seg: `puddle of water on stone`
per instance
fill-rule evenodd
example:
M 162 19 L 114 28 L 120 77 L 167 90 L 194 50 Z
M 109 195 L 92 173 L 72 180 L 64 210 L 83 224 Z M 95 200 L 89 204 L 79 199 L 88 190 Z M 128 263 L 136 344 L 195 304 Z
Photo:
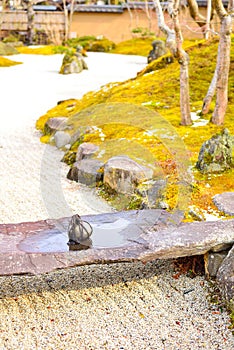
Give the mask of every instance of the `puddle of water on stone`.
M 68 236 L 67 232 L 58 230 L 57 227 L 53 229 L 47 230 L 31 236 L 27 238 L 21 242 L 18 248 L 22 251 L 30 253 L 49 253 L 64 252 L 69 251 L 68 240 Z M 92 224 L 93 230 L 91 237 L 92 244 L 92 248 L 112 248 L 119 247 L 123 246 L 127 244 L 127 237 L 122 234 L 129 225 L 131 221 L 121 218 L 113 222 L 97 224 Z

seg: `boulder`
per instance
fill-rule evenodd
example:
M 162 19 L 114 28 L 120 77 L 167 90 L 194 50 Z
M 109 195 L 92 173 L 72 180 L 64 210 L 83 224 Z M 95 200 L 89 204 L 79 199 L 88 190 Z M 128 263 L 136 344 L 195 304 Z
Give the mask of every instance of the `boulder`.
M 196 166 L 201 172 L 206 173 L 217 173 L 222 172 L 228 169 L 233 165 L 232 160 L 232 156 L 233 138 L 229 133 L 228 129 L 224 129 L 221 133 L 213 136 L 208 141 L 204 142 L 199 153 L 198 161 Z
M 67 125 L 66 126 L 67 118 L 65 117 L 57 117 L 55 118 L 49 118 L 45 124 L 44 129 L 44 133 L 47 134 L 51 135 L 53 133 L 57 131 L 60 131 L 66 129 Z
M 126 156 L 117 156 L 110 158 L 107 162 L 104 167 L 104 184 L 108 185 L 112 189 L 119 193 L 126 194 L 133 194 L 136 188 L 141 182 L 152 179 L 153 175 L 153 170 L 139 164 L 130 158 Z
M 54 138 L 55 144 L 57 148 L 61 148 L 65 146 L 70 143 L 71 139 L 70 135 L 67 133 L 63 131 L 58 131 L 54 134 Z
M 220 289 L 221 293 L 227 302 L 230 308 L 234 313 L 234 245 L 224 260 L 219 269 L 217 275 L 217 279 Z
M 88 69 L 87 65 L 84 60 L 82 56 L 79 52 L 73 53 L 69 52 L 64 56 L 63 60 L 62 65 L 60 69 L 60 74 L 67 74 L 80 73 L 84 69 Z
M 161 40 L 155 40 L 152 42 L 152 46 L 153 48 L 149 53 L 147 58 L 147 62 L 149 63 L 153 61 L 166 54 L 168 50 L 166 49 L 165 42 Z
M 82 183 L 88 186 L 95 187 L 97 183 L 98 182 L 102 181 L 103 177 L 103 169 L 104 163 L 101 162 L 95 159 L 84 159 L 80 161 L 75 163 L 74 163 L 73 167 L 70 169 L 67 175 L 67 178 L 74 181 Z
M 215 205 L 216 205 L 218 209 L 228 215 L 234 215 L 234 192 L 223 192 L 225 193 L 215 195 L 213 198 L 213 201 Z
M 93 156 L 99 149 L 99 147 L 91 143 L 83 142 L 78 148 L 76 157 L 76 161 L 78 162 L 83 159 L 85 158 L 89 158 Z

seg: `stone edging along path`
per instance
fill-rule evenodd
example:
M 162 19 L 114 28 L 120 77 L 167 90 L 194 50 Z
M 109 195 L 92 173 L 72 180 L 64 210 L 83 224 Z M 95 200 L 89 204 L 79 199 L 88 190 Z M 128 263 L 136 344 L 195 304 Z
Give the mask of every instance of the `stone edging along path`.
M 0 275 L 27 274 L 35 274 L 46 273 L 58 269 L 91 264 L 98 264 L 120 262 L 148 261 L 197 255 L 205 255 L 206 269 L 208 274 L 217 275 L 218 282 L 222 293 L 233 309 L 234 287 L 234 248 L 232 248 L 234 241 L 234 219 L 220 221 L 184 223 L 176 224 L 176 217 L 163 210 L 153 210 L 129 211 L 85 216 L 81 219 L 88 221 L 93 226 L 92 243 L 87 249 L 75 251 L 69 251 L 67 230 L 70 218 L 64 218 L 57 220 L 48 220 L 15 224 L 0 224 Z M 216 265 L 214 273 L 214 260 Z

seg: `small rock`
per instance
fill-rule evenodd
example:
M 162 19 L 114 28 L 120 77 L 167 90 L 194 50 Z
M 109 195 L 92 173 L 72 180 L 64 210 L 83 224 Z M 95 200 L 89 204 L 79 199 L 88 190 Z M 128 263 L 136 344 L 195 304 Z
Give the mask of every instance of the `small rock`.
M 153 175 L 153 170 L 139 164 L 130 158 L 126 156 L 116 156 L 109 159 L 105 165 L 104 170 L 104 184 L 106 184 L 119 193 L 128 194 L 133 194 L 136 188 L 140 182 L 147 180 L 152 179 Z
M 205 267 L 206 275 L 209 277 L 215 277 L 225 257 L 227 256 L 228 252 L 229 251 L 224 251 L 222 252 L 216 253 L 212 252 L 208 252 L 205 256 Z
M 54 138 L 55 144 L 57 148 L 61 148 L 70 143 L 71 138 L 69 134 L 63 131 L 58 131 L 54 134 Z
M 101 162 L 95 159 L 84 159 L 75 163 L 73 166 L 69 171 L 67 175 L 67 178 L 71 180 L 85 184 L 85 185 L 95 187 L 97 183 L 98 182 L 102 181 L 103 177 L 103 169 L 104 163 Z
M 85 143 L 87 142 L 83 143 L 78 147 L 76 158 L 77 163 L 78 162 L 83 159 L 85 158 L 89 158 L 96 153 L 99 149 L 99 147 L 91 143 Z
M 66 127 L 67 118 L 63 117 L 57 117 L 55 118 L 49 118 L 45 124 L 44 129 L 44 133 L 49 135 L 57 131 L 61 131 L 67 128 Z

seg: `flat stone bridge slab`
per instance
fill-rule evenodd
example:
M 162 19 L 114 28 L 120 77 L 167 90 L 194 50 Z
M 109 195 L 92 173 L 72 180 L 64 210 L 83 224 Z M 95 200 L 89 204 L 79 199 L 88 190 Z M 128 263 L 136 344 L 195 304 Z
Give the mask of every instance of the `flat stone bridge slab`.
M 35 274 L 46 273 L 58 269 L 67 268 L 81 265 L 140 261 L 145 262 L 157 259 L 163 259 L 205 254 L 206 252 L 224 250 L 226 246 L 231 246 L 234 242 L 234 219 L 222 221 L 206 222 L 180 223 L 178 213 L 170 214 L 163 210 L 143 210 L 139 211 L 129 211 L 95 215 L 83 216 L 82 219 L 88 221 L 93 227 L 90 246 L 80 250 L 69 250 L 67 230 L 70 218 L 13 224 L 0 224 L 0 275 L 27 274 Z

